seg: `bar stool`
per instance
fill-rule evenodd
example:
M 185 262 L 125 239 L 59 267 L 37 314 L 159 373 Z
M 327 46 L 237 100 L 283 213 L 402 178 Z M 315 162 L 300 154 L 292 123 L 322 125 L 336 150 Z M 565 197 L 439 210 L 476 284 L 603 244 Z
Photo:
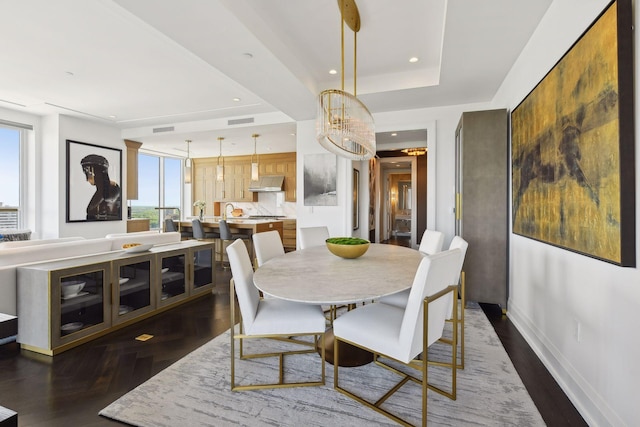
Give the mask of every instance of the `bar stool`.
M 219 230 L 219 235 L 220 245 L 219 252 L 216 254 L 219 255 L 220 262 L 225 270 L 229 268 L 228 264 L 224 264 L 224 257 L 226 245 L 232 242 L 237 239 L 241 239 L 249 244 L 248 252 L 252 254 L 253 249 L 251 241 L 251 234 L 237 233 L 232 233 L 228 224 L 226 220 L 221 220 L 218 222 Z

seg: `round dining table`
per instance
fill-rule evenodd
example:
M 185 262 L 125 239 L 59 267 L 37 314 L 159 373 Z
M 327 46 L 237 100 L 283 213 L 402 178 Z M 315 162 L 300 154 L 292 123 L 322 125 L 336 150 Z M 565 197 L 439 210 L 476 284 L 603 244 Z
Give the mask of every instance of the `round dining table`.
M 422 256 L 418 250 L 400 246 L 372 243 L 366 253 L 358 258 L 350 259 L 341 258 L 331 253 L 326 246 L 317 246 L 295 251 L 270 259 L 255 271 L 253 279 L 256 286 L 265 294 L 285 300 L 307 303 L 336 305 L 349 304 L 372 300 L 410 288 Z
M 257 288 L 267 295 L 285 300 L 312 304 L 337 305 L 353 304 L 371 301 L 410 288 L 419 264 L 423 257 L 418 250 L 400 246 L 372 243 L 365 254 L 355 259 L 345 259 L 332 254 L 326 246 L 317 246 L 291 252 L 271 259 L 258 268 L 254 273 L 253 279 Z M 341 342 L 340 347 L 340 366 L 358 366 L 371 362 L 373 358 L 372 354 L 356 347 Z M 333 363 L 333 334 L 330 328 L 325 335 L 326 362 Z

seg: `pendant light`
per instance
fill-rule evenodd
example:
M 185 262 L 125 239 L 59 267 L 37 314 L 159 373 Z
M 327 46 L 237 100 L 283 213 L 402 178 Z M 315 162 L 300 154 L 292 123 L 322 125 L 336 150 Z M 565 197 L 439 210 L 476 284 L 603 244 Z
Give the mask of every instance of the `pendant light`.
M 222 157 L 222 152 L 221 147 L 222 141 L 225 139 L 222 137 L 218 137 L 219 145 L 220 149 L 218 159 L 217 157 L 216 176 L 216 181 L 220 181 L 218 182 L 224 181 L 224 157 Z M 222 163 L 221 161 L 222 158 Z
M 376 152 L 375 134 L 373 117 L 367 108 L 356 96 L 356 71 L 357 33 L 360 29 L 360 16 L 354 0 L 338 0 L 341 16 L 341 43 L 342 85 L 341 90 L 335 89 L 324 90 L 319 95 L 317 101 L 316 138 L 323 147 L 334 154 L 354 160 L 365 160 L 374 157 Z M 354 87 L 353 94 L 344 91 L 344 27 L 346 23 L 354 33 Z
M 186 140 L 187 146 L 187 157 L 185 158 L 184 165 L 184 183 L 186 184 L 190 184 L 191 182 L 191 171 L 192 161 L 190 157 L 190 146 L 191 140 Z
M 252 136 L 254 139 L 254 152 L 252 156 L 251 157 L 251 181 L 258 181 L 259 179 L 259 158 L 257 154 L 256 144 L 257 138 L 261 135 L 257 134 L 253 134 Z M 255 157 L 255 163 L 254 160 L 254 155 Z

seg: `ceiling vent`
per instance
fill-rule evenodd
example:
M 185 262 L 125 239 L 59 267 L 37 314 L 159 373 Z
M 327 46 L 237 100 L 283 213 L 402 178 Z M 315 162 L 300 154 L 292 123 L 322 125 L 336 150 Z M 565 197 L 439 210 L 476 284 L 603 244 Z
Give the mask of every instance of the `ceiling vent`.
M 236 119 L 228 120 L 228 124 L 229 126 L 233 125 L 246 124 L 250 123 L 254 123 L 254 118 L 252 117 L 250 118 Z
M 153 128 L 153 133 L 168 132 L 174 131 L 175 130 L 174 126 L 169 126 L 167 127 Z

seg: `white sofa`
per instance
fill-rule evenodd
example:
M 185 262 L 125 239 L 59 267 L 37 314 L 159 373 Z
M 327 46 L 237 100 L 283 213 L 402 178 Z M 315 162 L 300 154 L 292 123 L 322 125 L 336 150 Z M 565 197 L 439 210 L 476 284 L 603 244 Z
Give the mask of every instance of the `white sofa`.
M 42 242 L 32 245 L 4 248 L 0 248 L 0 313 L 12 315 L 17 315 L 17 286 L 16 281 L 17 267 L 27 264 L 59 259 L 85 256 L 112 251 L 122 250 L 122 244 L 131 242 L 161 244 L 178 243 L 181 239 L 180 233 L 176 232 L 159 233 L 155 232 L 141 232 L 137 233 L 127 233 L 110 235 L 104 238 L 58 241 L 52 238 L 52 242 Z
M 67 242 L 70 241 L 85 240 L 85 237 L 63 237 L 65 238 L 43 239 L 26 240 L 14 241 L 8 241 L 0 242 L 0 249 L 6 249 L 19 247 L 32 246 L 46 244 Z

